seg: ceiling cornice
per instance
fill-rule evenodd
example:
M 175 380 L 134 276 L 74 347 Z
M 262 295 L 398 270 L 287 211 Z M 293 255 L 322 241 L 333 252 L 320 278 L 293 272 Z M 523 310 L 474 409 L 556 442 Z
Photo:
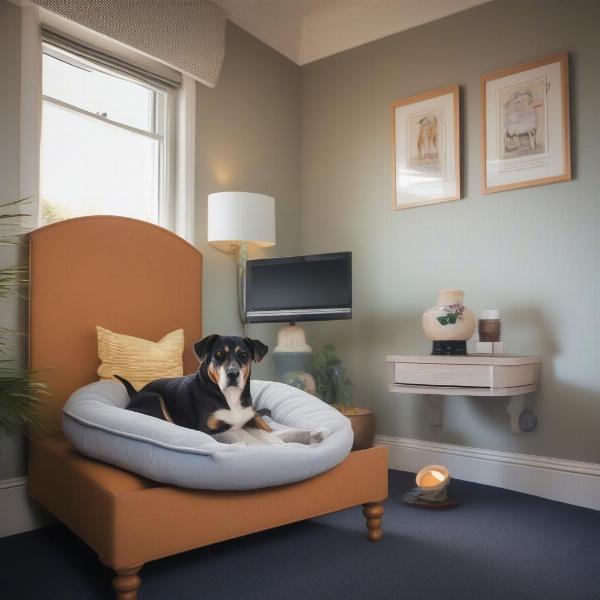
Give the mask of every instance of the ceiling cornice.
M 303 65 L 337 53 L 444 17 L 484 3 L 491 0 L 213 0 L 227 12 L 230 20 L 299 65 Z

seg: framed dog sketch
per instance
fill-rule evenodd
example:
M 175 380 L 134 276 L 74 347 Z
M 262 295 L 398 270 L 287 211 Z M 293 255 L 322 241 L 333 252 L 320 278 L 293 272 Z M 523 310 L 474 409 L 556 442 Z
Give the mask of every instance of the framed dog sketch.
M 460 172 L 460 141 L 459 90 L 458 85 L 452 85 L 392 102 L 393 137 L 394 200 L 393 205 L 396 210 L 461 199 Z
M 484 193 L 488 193 L 571 180 L 568 74 L 568 53 L 561 53 L 525 64 L 499 70 L 482 76 L 481 83 L 482 118 L 482 187 Z

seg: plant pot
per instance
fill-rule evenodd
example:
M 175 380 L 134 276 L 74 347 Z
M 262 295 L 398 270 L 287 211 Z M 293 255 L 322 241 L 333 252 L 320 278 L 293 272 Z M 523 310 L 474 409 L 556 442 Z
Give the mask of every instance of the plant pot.
M 354 432 L 354 442 L 351 450 L 361 450 L 369 448 L 373 446 L 375 434 L 375 415 L 370 409 L 364 408 L 349 408 L 343 407 L 339 409 L 351 422 L 352 428 Z

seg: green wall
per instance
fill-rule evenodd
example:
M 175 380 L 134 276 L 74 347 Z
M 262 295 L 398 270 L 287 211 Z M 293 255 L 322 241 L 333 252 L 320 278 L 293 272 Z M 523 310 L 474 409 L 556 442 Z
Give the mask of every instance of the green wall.
M 21 34 L 21 13 L 19 7 L 4 1 L 0 2 L 0 203 L 12 201 L 19 197 L 20 132 Z M 0 480 L 23 475 L 26 469 L 23 436 L 18 435 L 8 438 L 0 436 Z M 0 327 L 6 327 L 14 330 L 26 325 L 26 307 L 15 297 L 0 301 Z M 19 250 L 12 246 L 0 245 L 0 268 L 11 266 L 20 261 Z
M 196 235 L 197 245 L 205 258 L 204 289 L 204 333 L 242 333 L 237 310 L 237 274 L 234 258 L 215 249 L 207 243 L 207 195 L 212 192 L 234 190 L 260 192 L 276 198 L 277 245 L 269 250 L 250 249 L 250 258 L 298 254 L 300 250 L 300 163 L 301 159 L 300 70 L 296 65 L 232 23 L 228 21 L 225 59 L 217 86 L 213 89 L 197 85 L 197 108 Z M 249 326 L 249 335 L 262 340 L 273 349 L 278 326 L 270 324 Z M 270 353 L 265 360 L 254 368 L 254 377 L 270 379 L 274 373 Z
M 267 251 L 251 250 L 251 258 L 278 253 L 297 254 L 300 250 L 299 214 L 300 194 L 300 68 L 232 23 L 228 23 L 225 59 L 216 89 L 197 84 L 196 199 L 196 245 L 204 255 L 204 297 L 203 324 L 205 333 L 242 333 L 238 317 L 236 284 L 237 272 L 233 257 L 219 252 L 206 243 L 206 210 L 208 193 L 230 189 L 261 192 L 274 196 L 277 202 L 277 246 Z M 21 17 L 19 7 L 0 0 L 0 147 L 0 201 L 15 199 L 19 193 L 20 40 Z M 26 471 L 26 456 L 23 437 L 0 437 L 0 480 L 24 475 Z M 13 300 L 0 305 L 0 325 L 9 327 L 26 326 L 26 309 Z M 274 347 L 276 325 L 250 325 L 249 333 Z M 19 258 L 13 249 L 0 246 L 0 262 L 2 266 L 12 264 Z M 268 358 L 254 370 L 257 377 L 267 379 L 272 377 L 272 361 Z
M 204 332 L 238 331 L 234 260 L 206 245 L 206 194 L 225 189 L 251 190 L 273 195 L 277 201 L 277 246 L 267 252 L 253 252 L 253 256 L 349 250 L 354 252 L 354 320 L 306 325 L 313 347 L 334 340 L 354 380 L 357 403 L 376 408 L 379 432 L 391 435 L 600 462 L 600 374 L 596 338 L 600 317 L 595 301 L 599 297 L 600 151 L 600 80 L 598 76 L 600 3 L 592 0 L 499 0 L 299 68 L 234 25 L 228 23 L 226 56 L 220 80 L 215 90 L 197 85 L 196 235 L 205 259 Z M 504 401 L 456 397 L 448 399 L 444 428 L 429 427 L 422 398 L 390 394 L 385 387 L 385 354 L 429 351 L 420 327 L 421 312 L 435 301 L 438 288 L 459 287 L 466 291 L 465 301 L 473 310 L 496 307 L 502 311 L 504 339 L 511 352 L 543 355 L 542 389 L 530 404 L 541 420 L 533 434 L 510 435 Z M 479 78 L 482 73 L 565 49 L 570 52 L 574 181 L 567 183 L 484 196 L 480 193 Z M 389 104 L 392 100 L 451 83 L 460 83 L 463 121 L 463 201 L 396 212 L 391 209 L 391 129 Z M 19 143 L 20 19 L 18 6 L 0 0 L 0 198 L 13 198 L 18 192 Z M 24 456 L 19 438 L 0 439 L 0 479 L 24 473 Z M 251 325 L 249 333 L 274 347 L 277 325 Z M 0 322 L 13 326 L 20 320 L 16 303 L 2 304 Z M 256 370 L 257 377 L 270 378 L 272 367 L 269 359 Z M 16 257 L 0 247 L 0 263 L 9 265 Z
M 310 64 L 302 68 L 302 248 L 305 253 L 352 249 L 354 265 L 354 320 L 309 325 L 313 346 L 332 339 L 345 360 L 355 384 L 357 403 L 376 409 L 378 432 L 397 436 L 588 461 L 600 462 L 600 376 L 597 333 L 600 329 L 599 291 L 600 251 L 600 117 L 599 37 L 600 3 L 594 0 L 499 0 Z M 447 399 L 444 427 L 430 428 L 422 397 L 390 394 L 385 385 L 384 355 L 430 351 L 420 326 L 422 311 L 435 303 L 438 288 L 463 288 L 466 305 L 473 309 L 500 308 L 503 324 L 503 338 L 511 353 L 539 354 L 544 358 L 540 392 L 529 403 L 540 418 L 537 432 L 517 436 L 510 434 L 504 400 L 455 397 Z M 534 59 L 562 50 L 570 52 L 574 181 L 484 196 L 480 191 L 480 76 L 489 71 Z M 463 200 L 400 211 L 392 211 L 391 126 L 390 101 L 456 82 L 461 87 Z

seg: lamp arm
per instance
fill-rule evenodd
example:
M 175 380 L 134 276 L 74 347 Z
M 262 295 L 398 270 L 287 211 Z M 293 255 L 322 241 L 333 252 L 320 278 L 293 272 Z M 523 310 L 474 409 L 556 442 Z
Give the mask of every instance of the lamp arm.
M 246 283 L 246 265 L 248 257 L 248 243 L 244 241 L 239 247 L 237 256 L 238 278 L 238 283 L 237 287 L 238 295 L 238 308 L 240 320 L 244 328 L 246 334 L 247 332 L 247 326 L 245 301 Z

